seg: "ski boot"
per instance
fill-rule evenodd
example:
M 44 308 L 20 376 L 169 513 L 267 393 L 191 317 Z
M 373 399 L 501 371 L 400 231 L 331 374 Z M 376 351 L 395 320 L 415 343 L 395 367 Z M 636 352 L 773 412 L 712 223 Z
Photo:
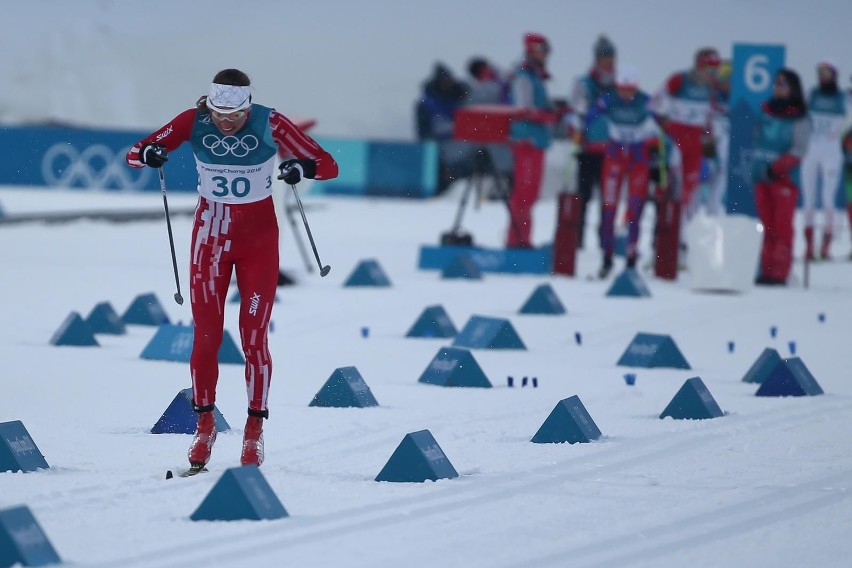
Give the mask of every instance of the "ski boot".
M 213 405 L 202 407 L 196 407 L 196 412 L 198 412 L 198 418 L 196 430 L 193 440 L 188 451 L 188 459 L 192 467 L 197 468 L 203 468 L 209 461 L 214 443 L 217 435 L 215 419 L 213 411 Z
M 832 233 L 826 231 L 823 235 L 820 254 L 822 260 L 830 261 L 830 248 L 832 240 Z
M 260 466 L 264 459 L 263 419 L 268 417 L 268 411 L 256 411 L 250 408 L 248 411 L 249 415 L 245 426 L 241 457 L 241 465 L 253 465 Z
M 603 263 L 601 267 L 598 272 L 598 279 L 605 279 L 610 273 L 612 269 L 613 265 L 612 254 L 605 254 L 603 259 Z

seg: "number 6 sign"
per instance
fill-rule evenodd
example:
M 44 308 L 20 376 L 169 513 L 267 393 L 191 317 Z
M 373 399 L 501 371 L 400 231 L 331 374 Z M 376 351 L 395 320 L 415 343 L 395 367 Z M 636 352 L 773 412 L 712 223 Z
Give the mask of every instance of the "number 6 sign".
M 784 65 L 785 53 L 785 46 L 741 44 L 734 44 L 733 49 L 731 84 L 731 104 L 736 105 L 739 100 L 746 100 L 751 108 L 755 109 L 771 95 L 771 89 L 775 73 Z
M 753 192 L 753 181 L 751 177 L 751 166 L 753 147 L 753 126 L 759 111 L 759 106 L 770 97 L 775 74 L 784 66 L 785 54 L 785 46 L 779 45 L 734 44 L 733 52 L 730 99 L 729 103 L 730 121 L 730 138 L 728 162 L 728 189 L 726 197 L 726 208 L 728 212 L 757 216 Z

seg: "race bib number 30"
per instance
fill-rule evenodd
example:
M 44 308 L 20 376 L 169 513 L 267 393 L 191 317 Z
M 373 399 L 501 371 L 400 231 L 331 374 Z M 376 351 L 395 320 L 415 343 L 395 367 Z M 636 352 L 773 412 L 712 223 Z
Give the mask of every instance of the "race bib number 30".
M 199 190 L 202 196 L 221 202 L 233 203 L 258 201 L 271 195 L 272 188 L 274 157 L 262 164 L 249 166 L 233 166 L 198 163 L 199 177 L 200 181 Z

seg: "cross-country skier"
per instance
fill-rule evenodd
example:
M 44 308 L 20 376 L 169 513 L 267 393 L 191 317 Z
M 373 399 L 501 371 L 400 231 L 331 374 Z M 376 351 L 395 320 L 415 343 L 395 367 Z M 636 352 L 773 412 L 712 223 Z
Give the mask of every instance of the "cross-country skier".
M 235 68 L 217 72 L 206 96 L 200 98 L 195 107 L 181 113 L 164 126 L 134 145 L 126 155 L 128 166 L 162 168 L 170 153 L 187 141 L 193 150 L 199 178 L 199 197 L 192 233 L 190 275 L 190 296 L 195 329 L 190 364 L 194 409 L 197 413 L 197 429 L 187 454 L 192 467 L 201 468 L 209 461 L 217 430 L 213 413 L 218 377 L 218 352 L 223 336 L 225 302 L 231 276 L 235 271 L 241 298 L 239 322 L 242 347 L 246 359 L 245 376 L 249 404 L 240 463 L 260 465 L 263 460 L 263 419 L 268 417 L 267 401 L 273 368 L 266 338 L 278 280 L 278 229 L 272 195 L 273 176 L 277 154 L 296 157 L 281 162 L 279 180 L 296 185 L 302 178 L 329 179 L 337 176 L 338 166 L 331 156 L 280 112 L 252 102 L 249 76 Z
M 600 98 L 586 117 L 587 123 L 603 117 L 608 128 L 608 141 L 602 169 L 602 199 L 603 209 L 601 227 L 601 238 L 603 250 L 603 262 L 598 276 L 605 279 L 613 265 L 614 243 L 614 224 L 622 183 L 626 181 L 628 230 L 627 263 L 628 268 L 635 268 L 641 213 L 648 195 L 649 173 L 649 148 L 657 143 L 659 131 L 649 107 L 649 95 L 639 90 L 637 73 L 631 68 L 627 67 L 619 71 L 615 91 Z
M 664 129 L 674 140 L 680 149 L 683 169 L 682 208 L 686 220 L 691 218 L 695 204 L 693 202 L 700 180 L 701 166 L 704 144 L 710 140 L 712 101 L 714 94 L 714 77 L 722 59 L 714 48 L 702 48 L 696 52 L 693 68 L 673 74 L 654 96 L 654 109 Z

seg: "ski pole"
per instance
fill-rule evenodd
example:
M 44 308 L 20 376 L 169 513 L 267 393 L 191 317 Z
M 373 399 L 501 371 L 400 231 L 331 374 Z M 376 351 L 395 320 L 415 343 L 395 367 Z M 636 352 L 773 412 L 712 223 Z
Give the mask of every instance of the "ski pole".
M 325 277 L 329 272 L 331 268 L 329 264 L 324 266 L 322 264 L 306 217 L 302 203 L 297 190 L 295 184 L 290 184 L 294 195 L 309 239 L 317 264 L 320 269 L 320 276 Z
M 166 193 L 166 187 L 163 169 L 162 167 L 158 168 L 159 178 L 164 205 L 165 214 L 167 225 L 169 240 L 171 254 L 177 291 L 174 295 L 174 299 L 178 305 L 183 305 L 183 298 L 180 291 L 180 285 L 172 231 Z
M 284 204 L 285 214 L 292 229 L 297 246 L 306 268 L 308 272 L 313 272 L 313 266 L 310 262 L 302 239 L 297 229 L 296 223 L 292 211 L 292 206 L 288 203 L 287 194 L 285 191 Z

